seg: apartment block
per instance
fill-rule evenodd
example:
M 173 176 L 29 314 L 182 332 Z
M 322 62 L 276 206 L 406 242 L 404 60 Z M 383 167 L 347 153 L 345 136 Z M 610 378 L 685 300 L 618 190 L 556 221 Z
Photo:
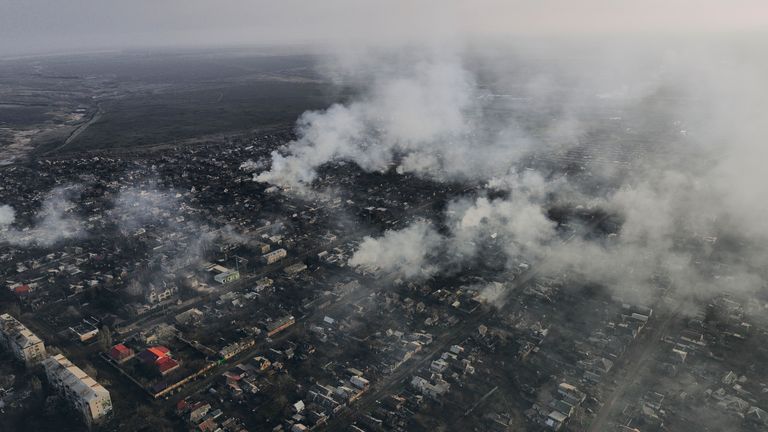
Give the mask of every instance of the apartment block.
M 49 382 L 53 387 L 57 388 L 63 397 L 80 412 L 86 424 L 90 425 L 100 422 L 112 412 L 112 404 L 109 392 L 102 386 L 78 367 L 73 364 L 63 355 L 59 354 L 48 358 L 42 362 Z
M 42 360 L 46 357 L 46 351 L 43 341 L 12 316 L 8 314 L 4 314 L 0 316 L 0 343 L 13 353 L 16 358 L 24 362 L 28 365 L 36 363 Z

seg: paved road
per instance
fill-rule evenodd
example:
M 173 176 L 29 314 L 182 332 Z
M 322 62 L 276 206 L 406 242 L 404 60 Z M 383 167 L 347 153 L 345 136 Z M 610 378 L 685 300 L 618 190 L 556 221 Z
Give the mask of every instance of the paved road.
M 635 342 L 622 358 L 627 362 L 622 365 L 615 378 L 617 382 L 614 390 L 611 395 L 604 403 L 591 423 L 588 432 L 603 432 L 608 430 L 608 422 L 616 415 L 619 408 L 615 404 L 624 400 L 627 394 L 641 378 L 641 373 L 656 351 L 659 341 L 666 335 L 670 324 L 679 314 L 680 305 L 675 310 L 661 313 L 650 332 L 641 335 L 639 340 Z
M 97 104 L 97 110 L 91 117 L 88 121 L 84 123 L 77 127 L 61 145 L 45 153 L 46 154 L 54 153 L 60 150 L 69 144 L 73 141 L 79 136 L 89 127 L 93 124 L 97 122 L 102 117 L 103 113 L 101 104 Z

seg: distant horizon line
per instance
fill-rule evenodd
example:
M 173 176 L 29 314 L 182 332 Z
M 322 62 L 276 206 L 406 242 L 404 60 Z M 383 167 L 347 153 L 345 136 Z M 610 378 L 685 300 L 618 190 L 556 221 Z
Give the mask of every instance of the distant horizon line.
M 345 46 L 339 43 L 314 39 L 299 41 L 241 42 L 226 42 L 199 44 L 185 43 L 152 44 L 117 46 L 98 46 L 67 49 L 47 49 L 15 52 L 11 50 L 6 52 L 0 51 L 0 61 L 9 61 L 39 58 L 48 58 L 106 54 L 168 52 L 183 52 L 223 50 L 288 49 L 295 50 L 282 55 L 315 54 L 331 53 L 336 48 Z M 647 33 L 643 32 L 599 32 L 574 35 L 562 34 L 513 34 L 502 36 L 493 36 L 466 38 L 463 47 L 475 47 L 483 45 L 497 45 L 518 44 L 522 42 L 537 42 L 560 43 L 569 45 L 583 42 L 613 44 L 624 41 L 706 41 L 712 38 L 720 40 L 730 41 L 761 35 L 768 35 L 768 28 L 751 28 L 740 30 L 697 32 L 677 32 L 671 31 Z M 422 44 L 417 41 L 403 41 L 380 44 L 363 42 L 350 43 L 351 47 L 377 48 L 416 47 L 429 44 Z M 757 38 L 749 42 L 761 43 L 764 39 Z M 265 55 L 280 55 L 282 54 L 266 52 Z

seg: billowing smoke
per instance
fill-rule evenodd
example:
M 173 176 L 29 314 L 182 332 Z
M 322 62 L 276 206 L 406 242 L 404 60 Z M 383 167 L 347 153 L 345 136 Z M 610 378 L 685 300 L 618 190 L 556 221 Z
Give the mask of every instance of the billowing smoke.
M 110 217 L 125 236 L 137 235 L 145 230 L 158 234 L 157 240 L 162 246 L 149 260 L 162 262 L 167 269 L 175 270 L 195 263 L 203 259 L 214 243 L 220 240 L 232 243 L 244 244 L 249 242 L 248 238 L 240 234 L 228 224 L 217 229 L 195 218 L 195 211 L 184 203 L 181 194 L 173 190 L 163 189 L 151 182 L 143 186 L 127 187 L 119 192 L 114 201 L 114 207 L 110 211 Z
M 76 208 L 71 196 L 80 190 L 80 186 L 61 186 L 53 189 L 44 197 L 41 207 L 36 215 L 32 226 L 23 229 L 11 228 L 0 232 L 0 242 L 23 246 L 50 246 L 60 241 L 79 237 L 85 234 L 82 221 L 75 212 Z M 5 205 L 0 208 L 0 227 L 14 222 L 15 210 L 9 206 Z
M 433 275 L 439 269 L 433 264 L 436 253 L 442 248 L 443 240 L 430 224 L 422 221 L 417 222 L 402 230 L 385 232 L 383 236 L 379 238 L 365 237 L 357 250 L 349 261 L 350 265 L 393 274 L 407 278 L 421 278 Z
M 487 303 L 499 305 L 503 305 L 509 297 L 508 287 L 499 282 L 491 282 L 481 286 L 470 287 L 477 290 L 479 299 Z
M 548 219 L 542 206 L 536 203 L 537 195 L 533 194 L 525 196 L 520 192 L 520 199 L 490 199 L 483 196 L 473 200 L 461 199 L 449 203 L 446 216 L 447 234 L 440 234 L 429 224 L 423 221 L 415 222 L 402 230 L 388 231 L 378 238 L 366 237 L 348 264 L 357 267 L 377 267 L 386 272 L 392 272 L 406 278 L 421 278 L 433 275 L 441 271 L 449 271 L 453 265 L 469 262 L 477 258 L 484 247 L 491 243 L 495 244 L 499 250 L 511 259 L 523 258 L 531 260 L 542 256 L 548 244 L 557 238 L 555 223 Z M 540 180 L 532 180 L 533 174 L 519 177 L 535 182 Z M 523 186 L 518 190 L 532 192 Z
M 550 242 L 555 235 L 555 223 L 548 219 L 541 206 L 530 201 L 521 199 L 509 200 L 505 199 L 491 200 L 482 196 L 474 201 L 462 200 L 451 203 L 449 207 L 452 247 L 459 255 L 473 256 L 476 251 L 476 245 L 493 241 L 500 243 L 509 257 L 524 255 L 530 259 L 541 256 L 541 247 Z
M 366 53 L 340 65 L 342 81 L 361 88 L 351 102 L 303 114 L 297 125 L 298 138 L 272 154 L 271 169 L 253 175 L 256 180 L 310 193 L 322 165 L 350 160 L 366 171 L 396 170 L 441 182 L 467 181 L 487 187 L 475 198 L 456 198 L 447 205 L 444 230 L 426 229 L 423 222 L 364 241 L 349 264 L 363 267 L 375 264 L 409 278 L 450 271 L 462 263 L 480 259 L 490 251 L 502 255 L 510 267 L 529 261 L 542 275 L 568 275 L 604 285 L 625 296 L 648 298 L 656 294 L 658 275 L 674 281 L 678 294 L 695 297 L 725 290 L 754 292 L 764 289 L 764 261 L 768 259 L 766 213 L 766 171 L 762 167 L 768 140 L 768 103 L 767 66 L 750 42 L 723 39 L 695 42 L 679 39 L 664 42 L 619 40 L 602 44 L 537 43 L 484 47 L 480 53 L 453 46 L 430 51 L 421 62 Z M 594 219 L 610 214 L 618 222 L 614 233 L 596 233 L 588 220 L 571 220 L 562 228 L 550 217 L 553 207 L 591 214 Z M 701 263 L 718 262 L 717 269 Z
M 11 206 L 7 205 L 0 205 L 0 228 L 7 226 L 13 223 L 15 219 L 15 210 Z
M 518 163 L 526 157 L 569 148 L 579 144 L 579 136 L 586 133 L 582 118 L 584 101 L 607 100 L 614 110 L 645 97 L 657 83 L 653 80 L 627 85 L 610 82 L 590 83 L 590 89 L 566 90 L 539 76 L 521 78 L 524 82 L 509 84 L 498 78 L 500 91 L 514 90 L 514 94 L 496 93 L 487 84 L 479 82 L 478 71 L 465 64 L 477 60 L 451 48 L 420 51 L 425 59 L 394 57 L 386 52 L 367 52 L 367 58 L 346 59 L 328 74 L 361 89 L 350 103 L 333 105 L 326 110 L 305 112 L 296 124 L 298 139 L 271 153 L 271 169 L 254 174 L 254 181 L 274 184 L 301 193 L 309 192 L 321 165 L 340 161 L 352 161 L 365 171 L 382 173 L 394 165 L 398 173 L 409 173 L 440 181 L 486 181 L 516 172 Z M 502 67 L 491 62 L 487 74 L 502 74 Z M 261 165 L 249 160 L 240 167 L 249 170 Z
M 298 139 L 272 154 L 271 169 L 255 175 L 255 180 L 304 191 L 317 176 L 317 169 L 325 163 L 343 160 L 352 161 L 366 171 L 384 171 L 396 162 L 398 172 L 416 174 L 437 179 L 487 179 L 492 173 L 504 174 L 521 153 L 514 131 L 502 128 L 482 115 L 487 100 L 472 75 L 464 67 L 459 59 L 449 57 L 427 61 L 404 67 L 401 71 L 372 77 L 373 84 L 364 90 L 359 99 L 346 105 L 336 104 L 324 111 L 306 112 L 298 121 Z

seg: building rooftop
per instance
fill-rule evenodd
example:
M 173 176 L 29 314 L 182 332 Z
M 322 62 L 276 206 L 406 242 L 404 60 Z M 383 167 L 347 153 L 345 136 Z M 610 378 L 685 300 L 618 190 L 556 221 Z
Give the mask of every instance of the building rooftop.
M 148 363 L 153 363 L 157 362 L 162 359 L 169 356 L 170 350 L 163 346 L 152 346 L 141 352 L 139 356 L 142 360 Z
M 24 325 L 9 314 L 0 315 L 0 330 L 10 338 L 14 340 L 16 344 L 22 348 L 26 348 L 40 343 L 43 341 L 24 326 Z
M 70 362 L 67 358 L 60 354 L 44 359 L 43 364 L 50 372 L 58 377 L 66 387 L 86 401 L 90 401 L 94 399 L 99 399 L 105 397 L 109 397 L 109 392 L 102 386 L 78 367 Z

